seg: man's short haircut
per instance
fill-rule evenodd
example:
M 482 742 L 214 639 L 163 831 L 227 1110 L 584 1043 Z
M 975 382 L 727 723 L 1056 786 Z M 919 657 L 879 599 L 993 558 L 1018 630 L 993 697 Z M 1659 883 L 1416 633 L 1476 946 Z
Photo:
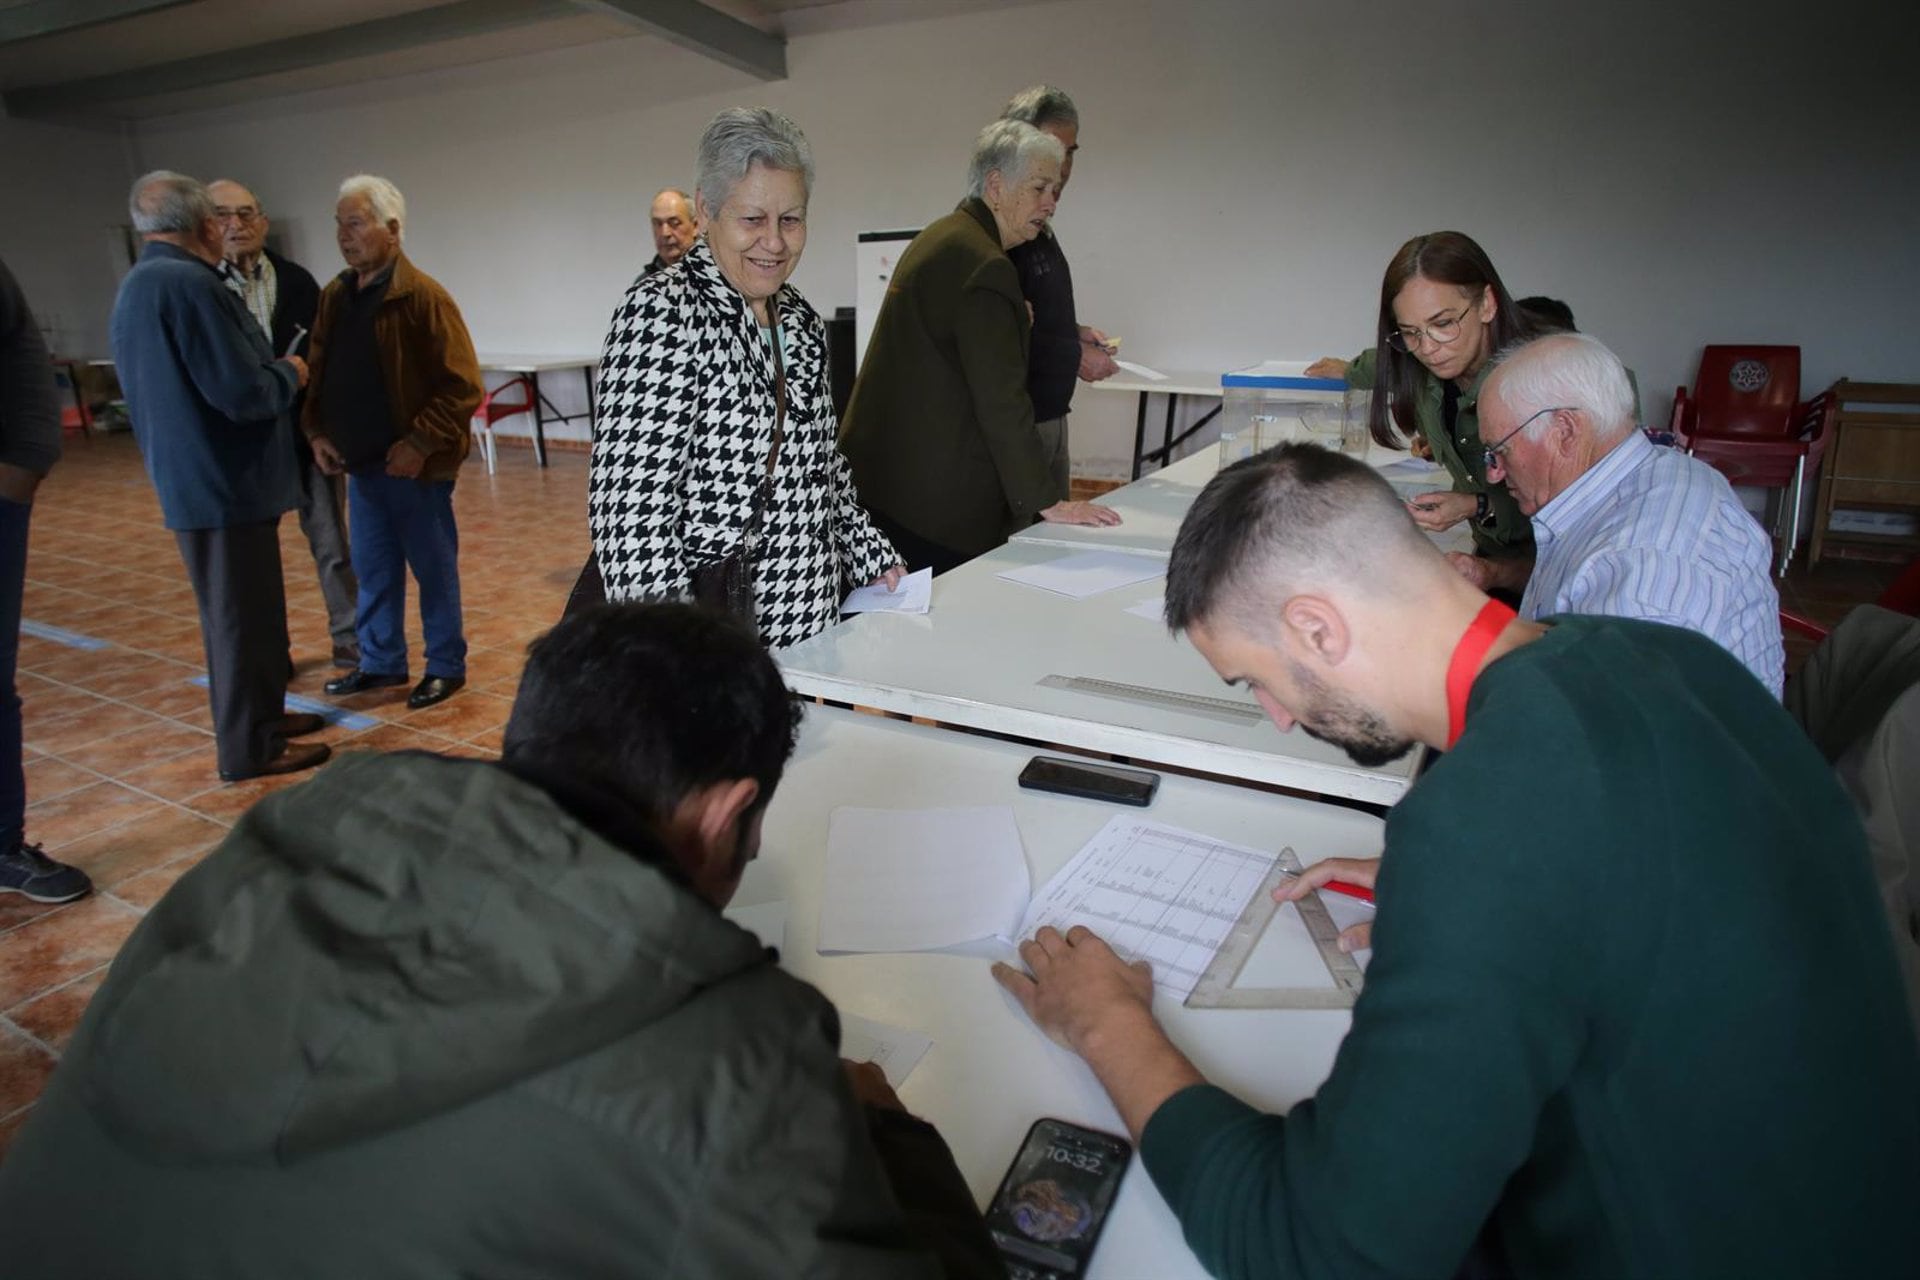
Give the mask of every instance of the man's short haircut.
M 338 199 L 358 197 L 367 201 L 374 216 L 383 225 L 389 222 L 398 223 L 398 235 L 403 239 L 406 221 L 406 202 L 400 191 L 391 181 L 379 176 L 367 174 L 356 174 L 346 179 L 340 184 Z
M 666 188 L 656 193 L 655 200 L 661 195 L 671 195 L 676 197 L 686 204 L 689 215 L 695 214 L 693 198 L 688 192 L 678 188 Z
M 970 162 L 968 178 L 968 194 L 975 198 L 985 198 L 987 177 L 992 173 L 999 172 L 1005 185 L 1011 187 L 1023 180 L 1039 157 L 1048 156 L 1058 163 L 1064 163 L 1065 150 L 1059 140 L 1022 121 L 1002 119 L 987 125 L 977 137 Z
M 141 234 L 196 234 L 205 220 L 214 217 L 214 203 L 207 187 L 195 179 L 173 171 L 161 169 L 150 172 L 135 180 L 130 192 L 129 209 L 135 231 Z
M 1515 306 L 1531 320 L 1538 331 L 1558 330 L 1568 332 L 1578 332 L 1574 314 L 1566 302 L 1542 294 L 1516 300 Z
M 502 764 L 622 798 L 655 824 L 664 823 L 688 794 L 710 784 L 752 777 L 760 786 L 756 810 L 771 798 L 794 747 L 801 716 L 773 662 L 756 639 L 725 614 L 676 602 L 596 606 L 566 619 L 531 644 L 503 743 Z
M 1079 114 L 1073 101 L 1065 91 L 1053 86 L 1043 84 L 1027 88 L 1014 95 L 1006 104 L 1001 114 L 1002 119 L 1021 121 L 1042 130 L 1053 124 L 1060 124 L 1078 130 Z
M 1172 632 L 1226 620 L 1251 637 L 1268 635 L 1284 602 L 1293 595 L 1337 589 L 1370 593 L 1394 588 L 1400 579 L 1392 567 L 1403 556 L 1437 558 L 1438 552 L 1416 527 L 1392 487 L 1376 471 L 1357 460 L 1313 444 L 1291 442 L 1246 458 L 1214 476 L 1182 520 L 1166 575 L 1165 621 Z
M 736 107 L 720 111 L 707 126 L 700 141 L 696 161 L 696 192 L 710 212 L 717 215 L 735 187 L 756 164 L 776 170 L 800 173 L 804 190 L 809 199 L 815 172 L 809 143 L 799 126 L 791 118 L 770 109 Z
M 257 194 L 244 184 L 232 179 L 224 178 L 217 178 L 206 183 L 210 196 L 212 186 L 227 185 L 238 187 L 253 197 L 256 213 L 264 213 L 264 205 Z
M 1500 350 L 1490 364 L 1482 396 L 1491 393 L 1519 421 L 1550 408 L 1565 407 L 1583 411 L 1597 441 L 1615 442 L 1637 428 L 1637 401 L 1624 365 L 1613 352 L 1593 336 L 1577 333 L 1553 333 Z M 1547 431 L 1552 416 L 1543 414 L 1525 427 L 1525 437 L 1536 441 Z

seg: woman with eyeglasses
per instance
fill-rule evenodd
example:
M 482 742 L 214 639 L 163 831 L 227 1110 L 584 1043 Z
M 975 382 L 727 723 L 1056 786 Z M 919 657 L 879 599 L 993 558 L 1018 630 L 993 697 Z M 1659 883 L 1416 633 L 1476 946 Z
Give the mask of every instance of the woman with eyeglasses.
M 1477 551 L 1487 555 L 1532 554 L 1532 527 L 1501 482 L 1488 480 L 1476 409 L 1479 388 L 1491 356 L 1505 346 L 1532 336 L 1532 326 L 1514 302 L 1482 247 L 1461 232 L 1443 231 L 1415 237 L 1402 245 L 1388 265 L 1382 283 L 1377 346 L 1349 362 L 1327 357 L 1308 367 L 1308 376 L 1345 377 L 1351 385 L 1387 392 L 1373 397 L 1369 425 L 1373 438 L 1386 447 L 1403 447 L 1402 435 L 1420 441 L 1453 478 L 1452 490 L 1416 495 L 1407 506 L 1419 526 L 1437 533 L 1469 519 Z

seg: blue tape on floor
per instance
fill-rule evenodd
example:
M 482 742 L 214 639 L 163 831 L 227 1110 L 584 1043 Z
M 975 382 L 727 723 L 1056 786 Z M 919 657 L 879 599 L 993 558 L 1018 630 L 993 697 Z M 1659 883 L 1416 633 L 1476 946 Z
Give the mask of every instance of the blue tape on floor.
M 375 718 L 347 710 L 335 704 L 296 694 L 289 693 L 285 697 L 285 705 L 289 711 L 308 712 L 319 715 L 328 723 L 355 731 L 376 728 L 380 722 Z M 209 687 L 208 676 L 202 675 L 191 678 L 190 683 L 203 688 Z
M 81 634 L 47 624 L 22 619 L 19 630 L 24 634 L 46 639 L 70 647 L 83 650 L 97 650 L 110 647 L 110 641 Z

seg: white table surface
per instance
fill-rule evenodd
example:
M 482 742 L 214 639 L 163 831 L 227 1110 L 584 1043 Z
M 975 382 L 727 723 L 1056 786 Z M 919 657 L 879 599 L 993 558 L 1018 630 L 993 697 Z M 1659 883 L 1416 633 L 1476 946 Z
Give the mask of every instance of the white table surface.
M 1079 526 L 1039 522 L 1014 535 L 1017 542 L 1081 550 L 1117 550 L 1168 558 L 1185 512 L 1219 469 L 1219 446 L 1213 444 L 1095 500 L 1121 513 L 1121 525 L 1104 527 Z M 1451 489 L 1451 479 L 1443 469 L 1436 469 L 1428 478 L 1388 477 L 1403 499 L 1417 492 Z M 1473 544 L 1469 526 L 1463 522 L 1445 533 L 1427 535 L 1439 550 L 1472 553 Z M 1408 459 L 1408 453 L 1371 446 L 1365 461 L 1375 469 Z
M 577 355 L 533 355 L 521 353 L 500 353 L 482 352 L 477 355 L 481 369 L 502 372 L 525 373 L 598 366 L 600 353 Z
M 1039 684 L 1048 675 L 1085 677 L 1236 702 L 1258 713 L 1253 697 L 1226 686 L 1185 638 L 1170 637 L 1161 621 L 1127 614 L 1125 608 L 1164 591 L 1160 577 L 1079 601 L 997 578 L 998 571 L 1056 560 L 1072 553 L 1059 547 L 1013 542 L 933 579 L 931 611 L 925 615 L 866 613 L 774 654 L 791 688 L 801 693 L 1051 743 L 1385 805 L 1394 804 L 1411 782 L 1415 755 L 1373 770 L 1357 766 L 1340 750 L 1297 731 L 1281 734 L 1263 715 L 1238 722 Z
M 984 957 L 942 953 L 819 956 L 815 949 L 829 817 L 837 806 L 908 808 L 1001 804 L 1013 807 L 1036 891 L 1115 813 L 1132 813 L 1264 849 L 1291 846 L 1303 861 L 1378 853 L 1382 823 L 1356 811 L 1168 774 L 1152 806 L 1143 810 L 1023 790 L 1015 782 L 1031 748 L 832 708 L 810 707 L 799 747 L 766 816 L 761 855 L 744 877 L 735 905 L 787 901 L 785 967 L 821 989 L 842 1011 L 928 1035 L 934 1043 L 900 1091 L 907 1106 L 939 1127 L 979 1203 L 984 1207 L 1033 1120 L 1049 1116 L 1120 1134 L 1125 1128 L 1081 1060 L 1051 1044 L 992 980 Z M 1211 1080 L 1258 1106 L 1280 1112 L 1313 1092 L 1325 1078 L 1351 1017 L 1344 1011 L 1268 1010 L 1190 1010 L 1161 999 L 1155 1008 L 1173 1038 Z M 1137 1161 L 1129 1171 L 1089 1272 L 1093 1280 L 1168 1280 L 1204 1274 L 1183 1243 L 1176 1221 Z M 1312 949 L 1271 934 L 1248 963 L 1247 983 L 1280 985 L 1327 984 L 1325 969 Z
M 1221 397 L 1221 371 L 1168 370 L 1160 368 L 1151 361 L 1134 361 L 1165 375 L 1164 381 L 1155 381 L 1122 371 L 1109 378 L 1085 385 L 1095 389 L 1136 394 L 1141 393 Z

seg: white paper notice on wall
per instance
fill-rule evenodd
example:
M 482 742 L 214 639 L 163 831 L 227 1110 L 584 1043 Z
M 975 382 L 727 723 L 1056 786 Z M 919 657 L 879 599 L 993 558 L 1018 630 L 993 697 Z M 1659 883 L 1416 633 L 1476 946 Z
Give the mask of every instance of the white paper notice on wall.
M 817 948 L 819 952 L 904 952 L 942 949 L 990 938 L 1010 940 L 1026 904 L 1031 882 L 1013 809 L 1001 805 L 921 810 L 838 808 L 831 816 Z

